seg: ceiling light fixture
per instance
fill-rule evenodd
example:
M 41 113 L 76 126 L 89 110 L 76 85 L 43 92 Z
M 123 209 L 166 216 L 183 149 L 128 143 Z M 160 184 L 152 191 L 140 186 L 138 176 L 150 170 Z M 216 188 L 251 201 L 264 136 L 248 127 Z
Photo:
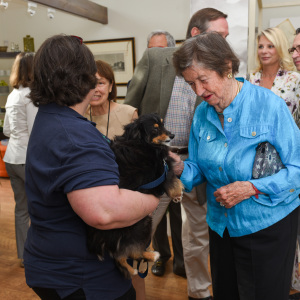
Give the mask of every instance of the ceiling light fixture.
M 48 8 L 47 11 L 47 15 L 50 20 L 54 19 L 56 10 L 52 8 Z
M 4 2 L 4 0 L 1 0 L 0 5 L 1 6 L 5 8 L 3 9 L 7 9 L 8 5 L 8 2 Z
M 28 7 L 27 12 L 31 15 L 29 16 L 34 16 L 36 12 L 37 4 L 33 2 L 28 1 Z

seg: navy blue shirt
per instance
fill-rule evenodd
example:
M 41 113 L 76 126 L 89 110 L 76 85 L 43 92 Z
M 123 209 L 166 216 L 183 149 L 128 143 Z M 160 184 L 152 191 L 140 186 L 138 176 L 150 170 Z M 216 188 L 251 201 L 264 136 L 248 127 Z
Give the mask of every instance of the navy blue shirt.
M 68 201 L 66 194 L 75 190 L 108 185 L 118 185 L 119 181 L 118 167 L 115 161 L 115 157 L 103 135 L 96 129 L 94 124 L 69 107 L 62 107 L 53 103 L 39 107 L 28 145 L 26 168 L 26 188 L 28 199 L 28 206 L 31 222 L 24 253 L 26 281 L 29 286 L 34 287 L 55 288 L 61 297 L 65 297 L 80 288 L 84 289 L 87 299 L 115 299 L 126 293 L 132 283 L 123 277 L 116 267 L 114 260 L 107 255 L 103 261 L 99 261 L 97 257 L 88 252 L 86 238 L 86 226 L 82 219 L 73 211 Z

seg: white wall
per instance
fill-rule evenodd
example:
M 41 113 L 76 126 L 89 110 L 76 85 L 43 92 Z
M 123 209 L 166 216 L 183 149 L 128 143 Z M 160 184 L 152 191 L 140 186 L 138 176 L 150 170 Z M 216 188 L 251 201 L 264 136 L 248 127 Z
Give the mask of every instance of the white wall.
M 27 12 L 27 1 L 21 0 L 6 0 L 10 4 L 7 9 L 0 8 L 0 46 L 6 41 L 18 43 L 22 52 L 23 50 L 23 37 L 29 34 L 35 39 L 35 51 L 47 37 L 60 33 L 71 34 L 80 36 L 85 40 L 96 40 L 135 37 L 136 47 L 136 57 L 137 61 L 140 59 L 146 47 L 146 37 L 152 30 L 161 29 L 169 31 L 176 39 L 184 39 L 188 22 L 190 17 L 190 0 L 184 0 L 94 0 L 93 2 L 108 7 L 108 24 L 105 25 L 66 13 L 57 10 L 53 20 L 47 19 L 47 7 L 38 4 L 37 13 L 31 18 Z

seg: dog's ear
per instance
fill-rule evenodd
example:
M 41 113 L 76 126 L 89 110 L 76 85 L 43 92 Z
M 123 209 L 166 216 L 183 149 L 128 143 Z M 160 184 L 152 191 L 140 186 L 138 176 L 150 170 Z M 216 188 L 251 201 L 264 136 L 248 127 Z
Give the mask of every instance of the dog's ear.
M 140 140 L 142 137 L 141 128 L 142 130 L 142 125 L 139 120 L 138 118 L 131 123 L 128 124 L 124 126 L 124 136 L 126 139 L 127 140 Z

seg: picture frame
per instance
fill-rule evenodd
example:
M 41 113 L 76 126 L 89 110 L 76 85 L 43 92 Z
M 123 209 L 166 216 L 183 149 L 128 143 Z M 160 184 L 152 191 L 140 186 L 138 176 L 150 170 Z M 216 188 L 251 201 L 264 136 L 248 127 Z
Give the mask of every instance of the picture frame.
M 92 52 L 96 60 L 100 59 L 110 64 L 114 72 L 117 87 L 118 86 L 126 86 L 131 79 L 133 75 L 134 69 L 136 64 L 135 51 L 135 37 L 128 37 L 130 38 L 112 39 L 103 40 L 85 41 L 83 42 Z
M 185 40 L 176 40 L 175 43 L 175 47 L 180 47 Z

